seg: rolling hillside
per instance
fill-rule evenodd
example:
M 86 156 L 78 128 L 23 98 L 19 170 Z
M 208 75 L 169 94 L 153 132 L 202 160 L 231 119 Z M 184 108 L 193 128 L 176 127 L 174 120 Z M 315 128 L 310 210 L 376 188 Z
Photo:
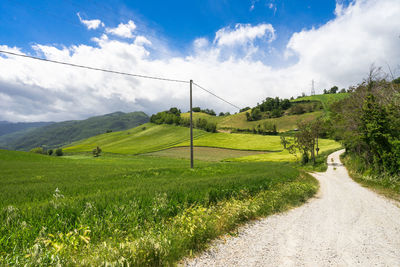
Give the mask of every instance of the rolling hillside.
M 206 119 L 217 124 L 217 129 L 221 131 L 225 130 L 234 129 L 245 129 L 250 130 L 254 128 L 258 125 L 263 125 L 264 123 L 275 124 L 277 128 L 278 132 L 283 132 L 295 129 L 297 121 L 302 120 L 312 120 L 318 117 L 323 115 L 323 111 L 315 111 L 317 112 L 306 113 L 299 115 L 285 115 L 281 117 L 277 118 L 272 118 L 264 119 L 256 121 L 247 121 L 246 116 L 246 112 L 243 112 L 227 116 L 212 116 L 204 113 L 198 112 L 193 113 L 193 119 L 195 120 L 199 118 Z M 180 115 L 184 118 L 188 118 L 190 113 L 183 113 Z
M 65 152 L 91 152 L 96 146 L 100 146 L 103 151 L 106 152 L 122 154 L 138 154 L 156 151 L 172 147 L 189 139 L 189 129 L 185 127 L 174 126 L 170 125 L 159 125 L 148 123 L 135 128 L 123 131 L 102 134 L 80 141 L 73 143 L 65 148 L 64 149 Z M 211 134 L 201 130 L 194 129 L 194 137 L 197 138 L 204 135 L 209 135 Z
M 338 93 L 334 94 L 323 94 L 319 95 L 307 96 L 295 99 L 296 100 L 292 100 L 292 102 L 307 101 L 317 101 L 321 102 L 324 108 L 324 110 L 329 111 L 329 106 L 333 103 L 340 100 L 345 98 L 349 96 L 349 93 Z
M 84 140 L 78 141 L 64 148 L 65 152 L 75 153 L 78 152 L 91 152 L 96 146 L 100 146 L 103 152 L 122 154 L 137 154 L 152 153 L 148 155 L 171 157 L 187 158 L 188 154 L 188 149 L 176 149 L 189 146 L 189 128 L 164 124 L 159 125 L 148 123 L 135 128 L 123 131 L 103 134 Z M 207 160 L 238 158 L 238 161 L 293 161 L 297 158 L 283 150 L 279 136 L 244 134 L 214 133 L 209 133 L 198 129 L 194 129 L 194 138 L 195 154 L 197 149 L 201 158 Z M 320 152 L 340 148 L 340 144 L 332 140 L 320 139 Z M 202 147 L 210 149 L 203 151 Z M 240 154 L 239 151 L 247 151 Z
M 103 133 L 107 131 L 118 131 L 128 129 L 142 124 L 148 122 L 149 118 L 145 113 L 141 112 L 124 113 L 122 112 L 117 112 L 106 115 L 93 117 L 84 120 L 68 121 L 56 123 L 24 132 L 16 132 L 0 139 L 0 146 L 8 149 L 17 150 L 29 150 L 35 147 L 41 146 L 50 148 L 59 147 L 71 143 L 71 142 L 83 139 Z

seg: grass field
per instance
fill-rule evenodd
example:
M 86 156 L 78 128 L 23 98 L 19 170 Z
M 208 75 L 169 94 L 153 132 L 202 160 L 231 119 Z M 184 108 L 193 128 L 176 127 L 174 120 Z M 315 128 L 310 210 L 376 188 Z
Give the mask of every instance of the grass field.
M 140 154 L 158 152 L 152 155 L 177 158 L 187 158 L 186 148 L 180 148 L 190 146 L 188 128 L 169 125 L 157 125 L 149 123 L 139 127 L 125 131 L 104 134 L 97 136 L 75 143 L 70 147 L 65 148 L 64 151 L 69 153 L 80 152 L 89 152 L 98 145 L 105 153 L 132 154 Z M 194 130 L 194 146 L 198 149 L 199 153 L 194 155 L 196 159 L 205 160 L 209 160 L 206 158 L 221 159 L 228 159 L 234 161 L 293 161 L 297 159 L 284 150 L 279 136 L 244 134 L 214 133 L 209 133 L 199 130 Z M 340 144 L 332 140 L 320 139 L 320 146 L 321 152 L 341 147 Z M 272 153 L 256 153 L 251 151 L 274 152 Z M 235 152 L 231 150 L 245 150 Z M 173 148 L 175 149 L 165 150 L 168 148 Z
M 312 120 L 323 115 L 323 111 L 317 111 L 315 112 L 302 114 L 300 115 L 286 115 L 278 118 L 274 118 L 264 119 L 256 121 L 247 121 L 246 112 L 239 113 L 226 116 L 213 116 L 203 113 L 193 113 L 193 120 L 200 118 L 206 119 L 211 122 L 217 123 L 217 129 L 247 129 L 251 130 L 259 125 L 263 125 L 265 123 L 275 124 L 277 128 L 278 132 L 283 132 L 291 130 L 297 128 L 296 124 L 300 121 L 307 121 Z M 182 113 L 181 116 L 185 118 L 189 118 L 189 113 Z
M 291 154 L 286 150 L 283 151 L 275 153 L 268 153 L 262 154 L 252 155 L 241 157 L 236 158 L 226 159 L 227 161 L 246 162 L 266 162 L 270 161 L 281 162 L 291 162 L 298 161 L 302 155 L 298 154 L 295 156 Z M 320 154 L 327 151 L 333 151 L 341 148 L 341 144 L 333 140 L 325 139 L 319 139 Z
M 287 115 L 277 118 L 273 118 L 256 121 L 247 121 L 246 117 L 245 112 L 240 113 L 229 116 L 222 120 L 218 124 L 218 128 L 221 129 L 235 128 L 242 129 L 252 129 L 267 122 L 268 123 L 275 124 L 278 132 L 283 132 L 291 130 L 297 128 L 297 123 L 300 121 L 309 121 L 321 116 L 324 112 L 319 111 L 317 112 L 307 113 L 299 115 Z
M 203 247 L 211 239 L 233 229 L 246 220 L 286 209 L 294 205 L 298 205 L 317 191 L 316 181 L 308 176 L 301 175 L 290 163 L 209 163 L 198 161 L 194 170 L 189 169 L 187 160 L 152 157 L 107 154 L 97 158 L 86 156 L 82 154 L 63 157 L 52 157 L 30 153 L 0 150 L 0 265 L 31 265 L 35 266 L 74 265 L 169 265 Z
M 190 137 L 188 128 L 163 124 L 164 125 L 156 125 L 149 122 L 138 127 L 128 130 L 103 134 L 87 139 L 73 143 L 64 149 L 65 152 L 89 152 L 98 146 L 105 152 L 124 154 L 138 154 L 156 151 L 168 148 L 190 139 Z M 211 134 L 201 130 L 194 129 L 194 138 Z
M 247 134 L 240 134 L 218 133 L 213 134 L 205 135 L 195 139 L 194 142 L 194 146 L 207 147 L 212 147 L 245 150 L 268 151 L 281 151 L 283 148 L 280 142 L 280 136 L 274 136 Z M 182 143 L 177 144 L 176 146 L 188 146 L 189 142 L 187 141 Z
M 333 103 L 340 100 L 345 98 L 349 96 L 349 94 L 347 93 L 339 93 L 335 94 L 325 94 L 302 97 L 291 101 L 294 101 L 292 102 L 303 101 L 308 101 L 306 100 L 313 101 L 320 101 L 322 104 L 324 108 L 324 110 L 329 111 L 329 106 Z

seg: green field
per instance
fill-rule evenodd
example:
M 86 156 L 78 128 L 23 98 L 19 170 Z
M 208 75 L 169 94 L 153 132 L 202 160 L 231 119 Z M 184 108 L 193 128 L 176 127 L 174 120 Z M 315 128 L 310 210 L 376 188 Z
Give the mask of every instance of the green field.
M 233 229 L 246 220 L 283 210 L 303 202 L 317 191 L 316 181 L 308 176 L 299 175 L 299 171 L 289 163 L 210 163 L 197 161 L 195 170 L 189 169 L 187 160 L 152 157 L 108 154 L 95 158 L 81 154 L 62 157 L 53 157 L 30 153 L 0 150 L 0 265 L 31 265 L 36 266 L 73 265 L 169 265 L 203 247 L 210 240 Z
M 124 154 L 138 154 L 152 152 L 168 148 L 190 139 L 189 128 L 162 124 L 164 125 L 156 125 L 151 123 L 147 123 L 135 128 L 123 131 L 102 134 L 88 139 L 76 142 L 72 144 L 64 149 L 65 152 L 91 152 L 96 146 L 100 146 L 103 151 L 106 152 Z M 211 134 L 201 130 L 194 129 L 194 138 Z
M 182 156 L 184 149 L 164 150 L 168 148 L 188 147 L 190 145 L 189 138 L 189 129 L 185 127 L 166 125 L 157 125 L 150 123 L 125 131 L 104 134 L 74 143 L 71 147 L 67 147 L 63 150 L 68 153 L 85 152 L 89 152 L 98 145 L 104 152 L 122 154 L 141 154 L 157 152 L 155 155 L 162 156 L 170 156 L 174 158 L 187 158 L 187 153 Z M 279 136 L 244 134 L 214 133 L 208 133 L 204 131 L 195 129 L 194 132 L 194 146 L 199 148 L 202 147 L 228 149 L 228 150 L 212 150 L 202 151 L 195 159 L 207 160 L 207 157 L 213 157 L 213 159 L 228 159 L 232 160 L 243 161 L 293 161 L 297 159 L 284 150 Z M 340 148 L 340 144 L 332 140 L 320 139 L 320 146 L 321 152 L 337 148 Z M 269 152 L 269 153 L 234 152 L 230 150 L 258 151 Z
M 329 110 L 329 106 L 333 103 L 343 99 L 349 96 L 349 93 L 338 93 L 336 94 L 325 94 L 309 96 L 302 97 L 294 100 L 292 100 L 292 102 L 305 101 L 320 101 L 322 104 L 324 108 L 324 110 L 328 111 Z
M 299 154 L 295 155 L 291 154 L 286 150 L 275 153 L 269 153 L 253 155 L 246 156 L 227 159 L 228 161 L 245 162 L 266 162 L 270 161 L 283 162 L 291 162 L 298 161 L 302 155 Z M 341 148 L 341 144 L 333 140 L 325 139 L 319 139 L 319 148 L 320 148 L 319 152 L 322 153 L 328 151 L 337 150 Z
M 260 154 L 264 154 L 266 152 L 260 151 L 237 150 L 229 149 L 225 149 L 210 147 L 194 147 L 194 156 L 195 160 L 212 161 L 221 161 L 227 159 L 247 156 Z M 155 156 L 175 158 L 188 159 L 190 158 L 190 147 L 175 147 L 159 151 L 146 154 L 144 155 L 151 156 Z
M 264 123 L 275 124 L 278 132 L 283 132 L 291 130 L 297 128 L 296 124 L 300 121 L 309 121 L 314 119 L 323 115 L 323 111 L 317 111 L 315 112 L 302 114 L 300 115 L 287 115 L 277 118 L 272 118 L 264 119 L 256 121 L 247 121 L 246 112 L 239 113 L 227 116 L 213 116 L 203 113 L 199 112 L 193 113 L 193 119 L 195 120 L 199 118 L 206 119 L 211 122 L 217 123 L 217 129 L 221 130 L 228 129 L 246 129 L 251 130 L 259 125 L 263 125 Z M 184 118 L 188 118 L 190 113 L 183 113 L 180 115 Z
M 218 128 L 223 129 L 235 128 L 242 129 L 252 129 L 256 127 L 265 123 L 275 124 L 278 132 L 283 132 L 295 129 L 297 126 L 296 124 L 300 121 L 309 121 L 321 116 L 324 112 L 318 111 L 317 112 L 307 113 L 299 115 L 286 115 L 278 118 L 274 118 L 264 119 L 256 121 L 247 121 L 246 117 L 245 112 L 240 113 L 229 116 L 222 120 L 218 124 Z
M 251 134 L 239 134 L 219 133 L 215 133 L 202 136 L 194 140 L 194 146 L 207 147 L 212 147 L 245 150 L 268 151 L 281 151 L 283 148 L 280 142 L 280 137 L 278 136 L 259 135 Z M 189 142 L 188 141 L 175 145 L 178 146 L 188 146 Z

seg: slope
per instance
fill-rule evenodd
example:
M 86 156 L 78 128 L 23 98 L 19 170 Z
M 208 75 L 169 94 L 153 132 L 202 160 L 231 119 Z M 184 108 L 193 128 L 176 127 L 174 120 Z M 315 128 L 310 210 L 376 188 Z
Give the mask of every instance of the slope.
M 323 106 L 325 111 L 329 111 L 329 106 L 335 102 L 336 102 L 349 96 L 349 93 L 339 93 L 335 94 L 326 94 L 307 96 L 298 98 L 294 100 L 291 101 L 293 102 L 312 101 L 317 101 L 321 102 Z
M 117 132 L 107 133 L 95 136 L 88 139 L 76 142 L 64 148 L 64 151 L 69 152 L 89 152 L 97 146 L 100 146 L 103 151 L 106 152 L 124 154 L 138 154 L 156 151 L 171 147 L 190 139 L 190 137 L 188 128 L 163 124 L 159 125 L 148 123 L 132 129 Z M 201 130 L 194 129 L 194 137 L 197 138 L 204 135 L 209 135 L 211 134 Z

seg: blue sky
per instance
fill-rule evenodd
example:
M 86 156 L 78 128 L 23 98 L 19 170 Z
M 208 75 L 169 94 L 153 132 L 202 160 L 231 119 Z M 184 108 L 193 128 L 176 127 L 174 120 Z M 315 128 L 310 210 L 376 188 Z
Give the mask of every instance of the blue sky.
M 119 24 L 134 20 L 138 31 L 162 37 L 171 49 L 180 52 L 189 49 L 193 40 L 199 37 L 214 38 L 216 32 L 221 28 L 238 23 L 248 23 L 253 25 L 266 22 L 272 24 L 277 32 L 274 47 L 278 49 L 284 48 L 293 33 L 306 29 L 319 26 L 334 18 L 334 12 L 336 4 L 335 0 L 277 1 L 260 1 L 245 0 L 227 1 L 207 0 L 185 1 L 155 1 L 151 0 L 141 1 L 122 1 L 118 0 L 104 1 L 95 0 L 83 1 L 71 0 L 57 1 L 51 0 L 41 1 L 19 0 L 2 0 L 0 4 L 0 40 L 7 40 L 8 46 L 17 46 L 29 50 L 31 45 L 37 43 L 69 46 L 78 43 L 92 43 L 93 31 L 88 31 L 80 22 L 76 14 L 80 13 L 83 20 L 99 19 L 110 27 L 115 27 Z
M 312 79 L 317 93 L 335 85 L 345 89 L 362 81 L 372 64 L 386 68 L 390 66 L 396 76 L 400 76 L 400 0 L 302 0 L 246 0 L 230 1 L 224 0 L 168 1 L 72 0 L 54 1 L 2 0 L 0 4 L 0 49 L 50 59 L 118 71 L 188 80 L 193 78 L 196 82 L 240 107 L 253 106 L 267 97 L 290 97 L 310 93 Z M 90 116 L 120 111 L 128 112 L 140 110 L 150 114 L 176 106 L 184 110 L 188 109 L 187 85 L 153 81 L 76 69 L 0 54 L 0 120 L 19 121 L 58 121 L 70 119 L 82 119 Z M 236 109 L 197 89 L 193 92 L 195 105 L 220 111 L 236 112 Z

